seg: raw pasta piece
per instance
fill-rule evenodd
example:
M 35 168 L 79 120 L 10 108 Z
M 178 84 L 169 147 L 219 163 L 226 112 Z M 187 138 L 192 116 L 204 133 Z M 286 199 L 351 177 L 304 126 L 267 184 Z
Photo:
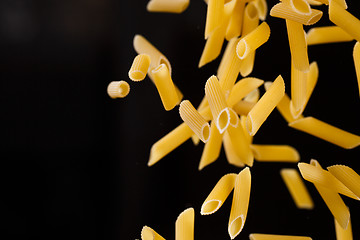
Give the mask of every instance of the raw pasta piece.
M 254 103 L 257 103 L 260 97 L 260 92 L 258 88 L 256 89 L 255 89 L 247 95 L 244 99 L 246 101 Z
M 357 75 L 357 79 L 359 92 L 359 97 L 360 95 L 360 43 L 358 42 L 357 41 L 354 47 L 353 54 L 353 56 L 354 62 L 356 74 Z
M 150 12 L 160 12 L 177 13 L 181 13 L 186 10 L 188 6 L 190 1 L 188 0 L 170 0 L 172 1 L 166 0 L 150 0 L 148 4 L 147 5 L 147 10 Z
M 230 41 L 229 40 L 235 37 L 239 37 L 241 33 L 243 21 L 244 11 L 246 0 L 233 0 L 232 2 L 236 3 L 235 4 L 234 8 L 231 15 L 227 28 L 226 33 L 226 40 Z
M 293 9 L 287 4 L 283 2 L 274 5 L 270 11 L 270 16 L 275 17 L 293 21 L 301 24 L 308 25 L 312 25 L 318 22 L 321 18 L 323 14 L 323 12 L 319 10 L 313 9 L 311 9 L 311 13 L 309 14 L 304 14 L 293 11 Z
M 242 38 L 240 40 L 236 47 L 236 51 L 237 55 L 241 60 L 247 57 L 250 53 L 254 51 L 262 45 L 269 39 L 270 33 L 270 28 L 266 22 L 264 22 L 261 24 L 251 32 Z
M 199 167 L 198 169 L 201 170 L 206 166 L 217 160 L 220 154 L 222 141 L 222 137 L 218 130 L 213 120 L 210 125 L 210 135 L 209 139 L 206 143 L 200 160 Z
M 306 90 L 306 95 L 305 104 L 304 108 L 305 108 L 310 98 L 317 83 L 319 74 L 319 71 L 317 63 L 315 61 L 310 64 L 310 69 L 307 75 Z
M 346 149 L 351 149 L 356 147 L 360 145 L 360 136 L 353 134 L 343 130 L 324 122 L 312 117 L 305 117 L 289 123 L 289 126 L 296 129 L 307 133 L 324 140 L 339 146 Z
M 342 8 L 347 9 L 347 5 L 346 0 L 333 0 L 338 3 Z M 317 0 L 320 2 L 326 5 L 329 5 L 329 1 L 331 0 Z
M 345 42 L 352 41 L 354 38 L 351 36 L 341 28 L 337 26 L 326 26 L 324 27 L 316 27 L 312 28 L 307 32 L 306 37 L 307 44 L 310 45 L 323 44 L 332 43 Z
M 336 25 L 340 27 L 351 36 L 353 37 L 358 41 L 360 41 L 360 20 L 347 11 L 340 5 L 339 5 L 337 1 L 330 1 L 329 6 L 329 19 Z
M 309 63 L 307 50 L 307 46 L 305 36 L 303 29 L 303 25 L 297 22 L 292 21 L 290 20 L 286 20 L 287 31 L 288 35 L 290 49 L 292 62 L 297 69 L 303 72 L 308 72 L 309 70 Z
M 258 11 L 260 20 L 265 21 L 267 14 L 268 9 L 267 5 L 267 1 L 265 0 L 254 0 L 255 5 Z
M 245 130 L 246 128 L 246 123 L 247 119 L 246 121 L 247 117 L 245 115 L 241 115 L 243 116 L 240 116 L 240 122 L 243 128 L 246 140 L 250 146 L 251 146 L 251 145 L 253 141 L 253 136 L 250 136 L 249 132 Z
M 283 97 L 285 92 L 285 87 L 284 82 L 280 74 L 273 83 L 269 89 L 260 99 L 252 109 L 247 116 L 247 124 L 246 122 L 247 129 L 251 136 L 254 136 L 260 127 Z
M 189 208 L 185 210 L 178 216 L 178 217 L 175 224 L 175 240 L 193 240 L 194 238 L 194 225 L 195 215 L 194 210 L 193 208 Z
M 336 220 L 334 217 L 334 221 L 336 234 L 336 240 L 353 240 L 352 227 L 351 221 L 351 217 L 350 217 L 348 225 L 346 229 L 343 229 Z
M 288 145 L 265 145 L 253 144 L 252 143 L 251 148 L 253 152 L 255 160 L 262 162 L 297 162 L 300 160 L 300 156 L 297 150 L 294 148 Z
M 144 240 L 165 240 L 165 239 L 152 229 L 150 227 L 146 226 L 145 225 L 142 229 L 141 234 L 141 239 Z
M 127 96 L 129 94 L 130 88 L 129 84 L 125 81 L 111 81 L 107 88 L 107 92 L 110 97 L 114 99 L 117 98 L 123 98 Z
M 229 135 L 228 132 L 225 132 L 223 136 L 223 143 L 226 156 L 227 160 L 229 163 L 238 167 L 244 167 L 245 165 L 242 161 L 238 156 L 232 143 Z
M 312 238 L 311 237 L 301 236 L 297 236 L 283 235 L 265 234 L 250 234 L 249 237 L 250 240 L 312 240 Z
M 314 205 L 312 200 L 307 190 L 305 185 L 296 169 L 288 169 L 283 168 L 285 169 L 281 169 L 280 173 L 282 178 L 286 185 L 298 209 L 313 209 Z
M 305 0 L 286 0 L 288 1 L 284 1 L 290 6 L 293 11 L 297 13 L 306 15 L 310 15 L 312 10 L 311 11 L 310 4 Z
M 170 73 L 166 65 L 164 64 L 160 64 L 159 66 L 151 71 L 153 78 L 154 83 L 157 89 L 164 107 L 167 111 L 171 110 L 172 109 L 176 106 L 179 101 L 179 100 L 175 87 L 171 78 Z
M 164 157 L 183 143 L 190 138 L 193 133 L 193 131 L 184 123 L 183 123 L 159 140 L 151 147 L 150 156 L 148 163 L 148 166 L 152 166 Z
M 321 1 L 311 0 L 307 0 L 307 1 L 310 5 L 319 6 L 323 4 Z
M 358 200 L 360 200 L 356 195 L 341 182 L 337 179 L 330 173 L 320 168 L 318 168 L 310 164 L 304 163 L 299 163 L 298 166 L 299 169 L 303 178 L 308 181 L 312 182 L 314 184 L 320 185 L 327 188 L 331 189 L 336 192 L 352 198 Z
M 206 19 L 205 32 L 205 39 L 207 39 L 214 30 L 220 26 L 221 26 L 224 20 L 224 0 L 209 0 L 208 2 Z
M 227 105 L 226 101 L 225 96 L 216 77 L 217 76 L 212 75 L 207 81 L 205 85 L 205 91 L 206 97 L 210 107 L 211 112 L 213 116 L 213 119 L 221 135 L 225 130 L 226 130 L 229 125 L 230 121 L 230 114 Z
M 209 215 L 215 213 L 222 205 L 226 199 L 233 189 L 235 184 L 235 179 L 237 178 L 237 174 L 236 174 L 230 173 L 232 174 L 227 174 L 222 177 L 217 183 L 206 199 L 202 205 L 201 210 L 201 215 Z
M 240 101 L 232 107 L 237 114 L 246 116 L 251 110 L 255 105 L 256 103 L 251 102 L 245 100 L 241 101 Z
M 227 64 L 227 63 L 230 58 L 230 56 L 232 52 L 235 47 L 234 46 L 235 42 L 239 41 L 238 40 L 238 38 L 234 38 L 230 39 L 226 46 L 226 47 L 221 60 L 219 66 L 217 70 L 217 75 L 218 79 L 222 80 L 224 73 L 225 75 L 224 69 Z
M 290 111 L 295 119 L 299 117 L 303 112 L 304 111 L 307 93 L 307 80 L 308 74 L 305 72 L 298 70 L 295 66 L 293 61 L 292 60 L 291 69 L 291 98 Z
M 327 168 L 332 175 L 333 175 L 339 180 L 350 190 L 358 197 L 358 200 L 360 200 L 360 176 L 351 168 L 347 166 L 343 165 L 334 165 Z
M 244 226 L 246 220 L 248 209 L 250 195 L 251 187 L 251 175 L 249 167 L 246 167 L 237 175 L 235 183 L 233 198 L 230 215 L 228 227 L 228 231 L 231 239 L 234 239 L 242 230 Z
M 264 83 L 264 81 L 260 79 L 251 77 L 246 77 L 248 78 L 244 78 L 237 82 L 231 90 L 231 91 L 227 100 L 228 106 L 232 107 L 233 106 L 240 101 L 255 89 L 256 89 Z
M 133 61 L 133 62 L 128 74 L 130 79 L 133 81 L 141 81 L 145 78 L 149 68 L 150 64 L 150 59 L 149 55 L 145 54 L 141 54 L 137 55 Z

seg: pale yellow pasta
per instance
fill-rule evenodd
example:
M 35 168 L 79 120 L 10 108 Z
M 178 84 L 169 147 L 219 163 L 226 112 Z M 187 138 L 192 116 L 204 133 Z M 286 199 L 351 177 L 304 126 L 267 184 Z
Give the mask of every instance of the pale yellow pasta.
M 151 147 L 150 156 L 148 163 L 148 166 L 152 166 L 160 160 L 165 156 L 175 149 L 191 137 L 194 132 L 184 123 L 183 123 L 159 140 Z
M 311 13 L 309 14 L 304 14 L 293 11 L 289 4 L 282 2 L 275 5 L 274 5 L 270 11 L 270 16 L 275 17 L 293 21 L 301 24 L 308 25 L 312 25 L 314 24 L 320 20 L 323 14 L 323 12 L 319 10 L 313 9 L 311 9 Z
M 353 50 L 353 57 L 354 61 L 355 69 L 356 72 L 358 85 L 359 95 L 360 97 L 360 43 L 358 42 L 356 42 L 356 43 Z
M 312 209 L 314 208 L 314 204 L 307 189 L 298 172 L 296 169 L 288 169 L 283 168 L 285 169 L 281 169 L 280 173 L 282 178 L 286 185 L 298 209 Z
M 201 170 L 208 165 L 216 161 L 220 154 L 222 142 L 222 137 L 218 130 L 213 120 L 210 125 L 210 135 L 209 139 L 206 143 L 201 157 L 198 169 Z
M 229 132 L 225 132 L 223 136 L 223 144 L 227 160 L 229 163 L 238 167 L 244 167 L 245 165 L 242 161 L 238 156 L 232 143 L 231 142 L 230 135 L 227 133 Z
M 265 21 L 267 14 L 268 9 L 267 5 L 267 1 L 265 0 L 254 0 L 255 5 L 258 11 L 260 20 Z
M 164 64 L 160 64 L 159 66 L 151 71 L 153 78 L 154 83 L 157 89 L 161 99 L 163 105 L 166 111 L 167 110 L 168 111 L 172 109 L 178 104 L 179 100 L 177 93 L 169 72 L 166 65 Z
M 226 199 L 233 189 L 235 184 L 235 181 L 237 177 L 237 174 L 230 173 L 232 174 L 227 174 L 225 175 L 219 180 L 202 205 L 201 210 L 201 215 L 209 215 L 215 213 L 222 205 Z
M 276 106 L 280 101 L 284 95 L 285 91 L 285 87 L 284 82 L 280 74 L 270 87 L 251 110 L 247 116 L 247 124 L 246 122 L 247 130 L 251 136 L 254 136 L 264 122 Z
M 230 60 L 230 57 L 234 50 L 236 46 L 235 44 L 238 40 L 238 38 L 234 38 L 230 39 L 226 46 L 226 47 L 221 60 L 219 66 L 217 70 L 217 76 L 220 81 L 225 77 L 223 77 L 226 72 L 224 70 L 227 65 L 228 65 L 228 61 Z
M 199 111 L 204 110 L 207 106 L 208 108 L 208 103 L 205 95 L 202 100 L 197 109 Z M 200 138 L 195 134 L 191 137 L 194 144 L 194 145 L 198 145 L 200 141 Z M 208 120 L 211 120 L 212 116 L 210 116 L 210 119 Z M 209 114 L 211 115 L 211 113 Z
M 312 240 L 312 238 L 311 237 L 301 236 L 297 236 L 283 235 L 265 234 L 250 234 L 249 237 L 250 240 Z
M 123 98 L 127 96 L 129 94 L 130 88 L 129 84 L 125 81 L 121 80 L 122 81 L 114 81 L 110 82 L 107 88 L 107 92 L 110 97 L 114 99 L 117 98 Z
M 253 144 L 252 143 L 251 148 L 253 152 L 255 160 L 262 162 L 297 162 L 300 160 L 300 156 L 298 152 L 295 148 L 288 145 L 265 145 Z
M 344 148 L 347 149 L 351 149 L 356 147 L 360 145 L 360 136 L 353 134 L 343 130 L 324 122 L 312 117 L 306 117 L 297 120 L 293 122 L 289 123 L 289 126 L 296 129 L 307 133 L 324 140 Z
M 336 25 L 340 27 L 351 36 L 355 38 L 358 41 L 360 41 L 360 20 L 358 19 L 346 10 L 340 5 L 335 1 L 330 1 L 329 4 L 329 19 Z
M 242 38 L 240 40 L 236 47 L 236 51 L 237 55 L 241 60 L 247 57 L 250 53 L 254 51 L 258 48 L 268 40 L 270 35 L 270 28 L 266 22 L 263 22 L 256 28 L 248 34 Z
M 307 72 L 305 72 L 298 70 L 295 66 L 293 61 L 292 60 L 291 69 L 291 96 L 290 111 L 295 119 L 299 117 L 302 113 L 304 111 L 307 93 L 307 79 L 308 75 Z
M 166 0 L 150 0 L 148 4 L 147 5 L 147 10 L 150 12 L 160 12 L 177 13 L 181 13 L 186 10 L 186 9 L 188 6 L 190 1 L 188 0 L 170 0 L 172 1 Z
M 235 37 L 239 37 L 241 33 L 243 21 L 244 11 L 246 1 L 244 0 L 234 0 L 231 2 L 235 2 L 235 5 L 233 10 L 227 27 L 226 34 L 225 36 L 228 41 L 233 38 Z
M 242 115 L 248 115 L 248 114 L 255 105 L 256 103 L 251 102 L 243 100 L 244 101 L 240 101 L 232 107 L 237 114 Z
M 336 240 L 353 240 L 352 227 L 351 221 L 351 217 L 350 217 L 348 225 L 346 229 L 343 229 L 336 220 L 334 217 L 334 221 L 336 234 Z
M 211 112 L 213 116 L 213 119 L 217 127 L 221 134 L 224 132 L 229 125 L 230 121 L 230 114 L 227 105 L 226 101 L 225 96 L 216 77 L 217 76 L 212 75 L 207 81 L 205 85 L 205 91 L 206 97 L 210 107 Z
M 303 72 L 308 72 L 309 70 L 309 63 L 307 50 L 307 46 L 305 36 L 303 29 L 303 25 L 297 22 L 292 21 L 290 20 L 286 20 L 287 31 L 288 35 L 290 49 L 292 62 L 297 69 Z
M 311 10 L 310 5 L 306 0 L 288 0 L 283 2 L 286 2 L 290 6 L 293 11 L 298 13 L 306 15 L 310 15 L 311 14 Z
M 182 101 L 179 108 L 179 112 L 182 119 L 194 132 L 203 142 L 207 142 L 209 138 L 210 134 L 210 128 L 209 124 L 200 114 L 193 106 L 190 101 L 186 100 Z
M 207 10 L 206 20 L 205 31 L 205 39 L 207 39 L 214 30 L 220 26 L 221 26 L 224 20 L 224 0 L 210 0 L 208 1 Z
M 356 195 L 341 182 L 337 179 L 330 173 L 327 171 L 320 168 L 318 168 L 310 164 L 304 163 L 299 163 L 298 166 L 299 169 L 303 178 L 306 180 L 318 185 L 331 189 L 336 192 L 357 200 L 360 200 Z
M 240 122 L 242 126 L 244 131 L 245 137 L 249 145 L 251 146 L 251 145 L 253 141 L 253 136 L 250 136 L 249 132 L 245 130 L 246 128 L 246 121 L 247 117 L 245 115 L 241 115 L 243 116 L 240 116 Z
M 233 109 L 229 107 L 228 110 L 229 110 L 230 120 L 230 126 L 236 127 L 238 126 L 240 121 L 238 115 Z
M 244 226 L 246 220 L 248 209 L 250 195 L 251 187 L 251 175 L 250 170 L 247 166 L 237 175 L 234 188 L 234 192 L 229 221 L 228 227 L 228 231 L 231 239 L 234 239 L 242 230 Z
M 260 97 L 260 91 L 257 87 L 257 89 L 255 89 L 247 95 L 244 99 L 246 101 L 254 103 L 258 102 L 258 101 Z
M 253 164 L 254 157 L 250 148 L 250 145 L 247 140 L 245 134 L 245 132 L 241 124 L 240 124 L 236 127 L 229 126 L 227 130 L 228 134 L 229 134 L 232 145 L 234 148 L 235 152 L 242 162 L 249 166 L 252 166 Z
M 175 224 L 175 240 L 193 240 L 194 238 L 194 227 L 195 213 L 193 208 L 189 208 L 185 210 L 178 216 L 178 217 Z
M 149 55 L 145 54 L 138 54 L 134 59 L 131 67 L 128 74 L 130 79 L 133 81 L 142 81 L 146 76 L 148 69 L 150 65 L 150 59 Z
M 345 42 L 352 41 L 354 38 L 351 36 L 341 28 L 337 26 L 326 26 L 324 27 L 316 27 L 312 28 L 307 32 L 306 37 L 307 44 L 310 45 L 323 44 L 332 43 Z
M 150 227 L 146 226 L 145 225 L 142 229 L 141 234 L 141 239 L 144 240 L 165 240 L 165 239 L 152 229 Z
M 264 83 L 264 81 L 260 79 L 252 77 L 248 77 L 242 79 L 235 84 L 233 88 L 232 88 L 228 98 L 227 99 L 228 106 L 233 106 L 240 101 L 255 89 L 256 89 Z
M 347 166 L 343 165 L 334 165 L 327 168 L 332 175 L 333 175 L 341 182 L 358 197 L 359 201 L 360 199 L 360 176 L 351 168 Z
M 346 0 L 332 0 L 338 3 L 339 5 L 345 9 L 347 9 L 347 5 Z M 318 0 L 315 2 L 319 2 L 323 4 L 329 5 L 329 1 L 331 0 Z M 313 0 L 308 0 L 309 2 L 311 1 L 315 1 Z
M 349 222 L 350 217 L 350 213 L 347 207 L 337 192 L 330 189 L 322 186 L 318 184 L 314 184 L 314 185 L 324 201 L 327 206 L 336 220 L 342 228 L 346 229 Z M 311 160 L 310 164 L 320 169 L 322 169 L 322 168 L 319 163 L 315 160 Z

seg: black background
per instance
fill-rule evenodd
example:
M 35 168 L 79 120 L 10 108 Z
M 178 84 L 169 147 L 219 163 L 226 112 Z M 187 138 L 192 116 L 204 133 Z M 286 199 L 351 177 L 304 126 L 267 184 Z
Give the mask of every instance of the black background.
M 199 172 L 197 168 L 204 144 L 195 147 L 189 140 L 152 167 L 146 167 L 151 145 L 181 122 L 177 108 L 167 113 L 163 108 L 154 86 L 148 78 L 139 83 L 131 82 L 127 76 L 132 60 L 136 55 L 132 45 L 134 34 L 142 34 L 167 56 L 173 66 L 173 80 L 194 105 L 198 105 L 204 94 L 204 85 L 208 77 L 216 73 L 219 59 L 198 70 L 197 66 L 205 42 L 203 38 L 207 4 L 200 0 L 192 0 L 188 9 L 181 14 L 147 13 L 146 8 L 147 0 L 83 0 L 45 1 L 1 0 L 0 5 L 0 115 L 1 203 L 1 215 L 6 222 L 2 227 L 7 239 L 139 239 L 142 226 L 148 225 L 167 239 L 174 239 L 176 217 L 187 207 L 195 207 L 195 239 L 228 239 L 227 227 L 231 200 L 227 200 L 221 209 L 213 215 L 201 216 L 199 212 L 202 203 L 220 177 L 229 172 L 238 173 L 240 169 L 227 164 L 223 150 L 218 161 Z M 263 233 L 307 235 L 317 239 L 335 239 L 333 217 L 311 183 L 306 183 L 315 203 L 315 210 L 297 210 L 279 174 L 280 169 L 285 167 L 296 168 L 296 164 L 266 163 L 256 162 L 252 168 L 252 190 L 247 221 L 238 239 L 248 239 L 248 233 Z M 304 113 L 356 134 L 360 134 L 359 96 L 352 56 L 354 41 L 346 43 L 309 46 L 309 60 L 318 62 L 320 73 L 319 81 Z M 346 150 L 290 128 L 278 112 L 274 111 L 254 138 L 255 143 L 292 145 L 300 151 L 301 161 L 308 162 L 314 157 L 325 167 L 338 163 L 345 164 L 360 172 L 359 149 Z M 290 56 L 284 20 L 268 17 L 267 21 L 272 31 L 269 41 L 257 51 L 254 72 L 250 75 L 272 82 L 280 73 L 285 78 L 287 94 L 290 94 Z M 122 79 L 128 81 L 131 87 L 130 95 L 123 99 L 110 99 L 105 91 L 109 82 Z M 352 214 L 354 239 L 360 239 L 360 202 L 343 197 Z M 360 19 L 359 2 L 348 0 L 349 11 Z M 325 14 L 317 26 L 330 25 L 326 7 L 319 7 Z M 269 9 L 277 1 L 269 1 Z

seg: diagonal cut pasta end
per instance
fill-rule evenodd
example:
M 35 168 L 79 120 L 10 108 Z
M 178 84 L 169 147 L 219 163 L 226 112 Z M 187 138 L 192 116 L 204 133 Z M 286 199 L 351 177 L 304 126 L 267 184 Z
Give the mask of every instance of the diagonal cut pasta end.
M 228 229 L 229 234 L 231 239 L 233 239 L 242 231 L 244 224 L 244 216 L 242 215 L 240 215 L 231 222 Z
M 209 215 L 215 213 L 222 205 L 223 204 L 222 201 L 218 200 L 209 200 L 202 205 L 201 210 L 201 215 Z

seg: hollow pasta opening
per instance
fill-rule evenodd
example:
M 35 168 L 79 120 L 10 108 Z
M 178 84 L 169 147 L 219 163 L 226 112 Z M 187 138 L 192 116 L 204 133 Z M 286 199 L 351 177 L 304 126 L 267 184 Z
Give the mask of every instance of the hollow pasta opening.
M 203 215 L 208 215 L 213 213 L 217 211 L 220 207 L 222 203 L 221 201 L 217 200 L 211 200 L 207 202 L 202 206 L 201 213 Z
M 208 123 L 206 124 L 204 124 L 202 128 L 201 135 L 202 139 L 205 143 L 209 140 L 210 136 L 210 127 Z
M 310 6 L 307 1 L 303 0 L 290 0 L 290 2 L 291 6 L 295 9 L 294 10 L 300 13 L 306 14 L 310 14 L 311 12 Z
M 237 55 L 240 59 L 244 59 L 247 54 L 248 50 L 247 47 L 248 49 L 246 42 L 244 40 L 240 40 L 236 48 Z
M 229 108 L 230 118 L 230 125 L 234 127 L 237 127 L 239 123 L 239 119 L 236 112 L 233 109 Z
M 137 70 L 135 71 L 130 72 L 130 75 L 129 76 L 131 80 L 136 81 L 140 81 L 144 79 L 146 75 L 146 74 L 141 71 Z
M 227 128 L 230 122 L 230 114 L 228 108 L 224 108 L 219 114 L 217 118 L 217 120 L 216 124 L 218 128 L 220 133 L 223 133 Z
M 256 19 L 254 18 L 258 17 L 258 11 L 255 5 L 253 4 L 248 4 L 246 9 L 246 13 L 250 19 Z
M 241 216 L 243 215 L 239 216 L 234 220 L 231 223 L 229 227 L 229 232 L 231 239 L 234 239 L 241 231 L 243 227 L 243 216 Z

